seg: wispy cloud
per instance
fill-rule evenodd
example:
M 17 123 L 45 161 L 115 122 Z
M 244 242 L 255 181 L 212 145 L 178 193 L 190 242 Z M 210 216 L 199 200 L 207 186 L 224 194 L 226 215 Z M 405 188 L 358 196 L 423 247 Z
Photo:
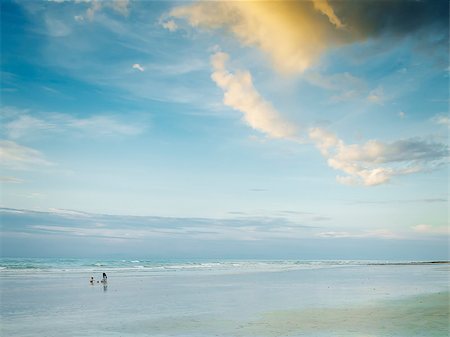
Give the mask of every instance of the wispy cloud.
M 401 203 L 399 204 L 406 203 L 444 203 L 448 202 L 448 199 L 444 198 L 425 198 L 421 199 L 416 199 L 396 200 L 385 200 L 363 201 L 363 200 L 350 203 L 351 204 L 396 204 Z
M 49 212 L 53 214 L 57 214 L 63 216 L 79 218 L 82 217 L 88 217 L 92 216 L 88 213 L 79 211 L 63 209 L 54 208 L 50 208 L 49 211 Z
M 442 115 L 441 114 L 434 116 L 432 119 L 433 122 L 439 125 L 441 125 L 446 126 L 450 128 L 450 117 L 447 115 Z
M 24 182 L 24 180 L 19 178 L 14 177 L 10 177 L 2 176 L 4 177 L 0 177 L 0 183 L 7 183 L 20 184 Z
M 320 238 L 337 239 L 403 239 L 407 240 L 420 238 L 425 239 L 424 235 L 432 239 L 438 236 L 448 235 L 448 228 L 443 226 L 437 227 L 426 225 L 418 225 L 413 227 L 408 231 L 394 230 L 383 228 L 354 229 L 305 225 L 282 216 L 274 217 L 253 217 L 234 212 L 230 217 L 218 218 L 172 217 L 113 215 L 89 213 L 71 210 L 57 209 L 52 209 L 46 212 L 6 208 L 0 208 L 0 212 L 4 221 L 3 233 L 15 233 L 19 235 L 29 235 L 63 236 L 121 240 L 139 240 L 143 241 L 154 238 L 177 238 L 185 240 L 202 240 L 211 241 L 220 240 L 243 241 L 258 241 L 284 239 L 316 239 Z
M 69 25 L 68 25 L 62 21 L 51 17 L 46 16 L 45 18 L 45 22 L 48 34 L 54 37 L 63 37 L 69 35 L 72 31 Z
M 311 84 L 318 87 L 334 92 L 335 94 L 331 96 L 330 100 L 333 102 L 338 102 L 351 100 L 358 98 L 367 93 L 367 85 L 364 80 L 354 76 L 347 72 L 329 75 L 325 75 L 317 72 L 307 72 L 304 76 L 305 80 Z
M 370 91 L 367 97 L 368 101 L 369 101 L 376 104 L 383 105 L 387 98 L 384 91 L 383 87 L 380 86 Z
M 107 238 L 136 239 L 143 239 L 153 237 L 167 237 L 180 236 L 187 238 L 210 240 L 257 240 L 281 238 L 289 239 L 310 237 L 317 227 L 300 224 L 283 217 L 241 217 L 219 218 L 182 218 L 147 216 L 127 216 L 95 214 L 70 210 L 52 209 L 47 212 L 21 210 L 17 211 L 9 209 L 0 209 L 4 216 L 9 215 L 6 230 L 28 233 L 44 233 L 48 235 L 66 235 Z M 23 226 L 15 225 L 16 222 L 24 224 Z
M 81 133 L 93 136 L 117 135 L 130 136 L 137 135 L 143 132 L 145 128 L 145 124 L 130 123 L 119 119 L 112 115 L 98 115 L 83 117 L 76 117 L 68 114 L 58 113 L 34 113 L 33 117 L 28 110 L 13 109 L 17 112 L 9 118 L 4 118 L 4 129 L 7 137 L 11 139 L 20 139 L 50 132 L 66 132 Z
M 449 235 L 450 233 L 450 228 L 447 226 L 434 226 L 427 224 L 420 224 L 415 226 L 414 227 L 413 225 L 412 230 L 416 233 L 427 235 Z
M 54 165 L 54 164 L 46 159 L 42 153 L 37 150 L 24 146 L 20 145 L 15 142 L 7 140 L 0 140 L 0 157 L 1 159 L 0 164 L 4 167 L 12 169 L 17 169 L 24 170 L 31 169 L 37 167 L 46 167 Z
M 353 232 L 345 231 L 337 231 L 321 232 L 317 234 L 318 237 L 329 238 L 369 238 L 392 239 L 398 239 L 403 237 L 398 234 L 386 229 L 377 229 L 379 230 L 357 231 L 351 231 Z
M 90 20 L 93 20 L 96 13 L 103 9 L 108 8 L 126 17 L 129 14 L 130 0 L 110 0 L 106 1 L 96 0 L 47 0 L 50 2 L 59 3 L 68 2 L 72 2 L 76 4 L 84 6 L 88 6 L 85 13 L 86 17 Z M 79 21 L 82 21 L 83 16 L 79 15 L 78 18 Z
M 47 122 L 41 119 L 36 118 L 29 115 L 22 115 L 5 124 L 5 129 L 9 138 L 13 139 L 17 139 L 22 137 L 30 132 L 43 132 L 51 130 L 56 128 L 56 125 L 53 123 Z
M 95 116 L 84 118 L 75 118 L 65 115 L 60 115 L 61 119 L 66 121 L 66 125 L 70 128 L 76 129 L 94 134 L 107 135 L 115 134 L 128 136 L 135 135 L 142 133 L 144 129 L 144 126 L 135 124 L 128 124 L 118 120 L 111 116 Z

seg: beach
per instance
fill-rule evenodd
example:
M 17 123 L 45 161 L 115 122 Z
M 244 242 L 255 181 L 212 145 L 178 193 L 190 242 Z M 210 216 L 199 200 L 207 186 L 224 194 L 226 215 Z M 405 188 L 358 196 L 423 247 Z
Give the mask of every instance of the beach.
M 239 261 L 177 262 L 155 263 L 150 261 L 126 260 L 101 262 L 72 260 L 3 260 L 0 274 L 1 286 L 1 335 L 6 336 L 189 336 L 306 336 L 413 337 L 449 336 L 449 265 L 444 263 L 430 264 L 398 263 L 390 264 L 366 261 Z M 89 284 L 90 276 L 100 281 L 103 270 L 109 275 L 107 287 L 99 283 Z

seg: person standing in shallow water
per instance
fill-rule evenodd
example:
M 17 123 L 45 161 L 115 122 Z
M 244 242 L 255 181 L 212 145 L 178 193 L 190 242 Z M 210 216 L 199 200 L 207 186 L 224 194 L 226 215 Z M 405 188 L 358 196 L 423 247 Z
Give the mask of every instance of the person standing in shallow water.
M 107 281 L 107 277 L 106 273 L 103 272 L 103 276 L 102 283 L 106 283 Z

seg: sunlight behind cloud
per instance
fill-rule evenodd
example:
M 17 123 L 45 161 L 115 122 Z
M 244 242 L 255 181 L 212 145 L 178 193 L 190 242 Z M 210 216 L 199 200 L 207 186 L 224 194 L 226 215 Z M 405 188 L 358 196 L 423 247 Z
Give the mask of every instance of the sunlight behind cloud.
M 335 28 L 332 24 L 341 25 L 337 17 L 333 16 L 327 1 L 317 1 L 317 11 L 310 2 L 303 2 L 269 1 L 265 2 L 253 1 L 248 2 L 232 1 L 216 1 L 214 2 L 200 2 L 189 5 L 177 7 L 172 10 L 170 16 L 177 18 L 185 18 L 192 26 L 211 29 L 225 28 L 235 35 L 242 44 L 258 47 L 270 56 L 276 69 L 286 74 L 303 72 L 307 68 L 316 63 L 323 50 L 339 43 L 333 32 Z M 322 13 L 326 14 L 334 24 L 324 20 Z

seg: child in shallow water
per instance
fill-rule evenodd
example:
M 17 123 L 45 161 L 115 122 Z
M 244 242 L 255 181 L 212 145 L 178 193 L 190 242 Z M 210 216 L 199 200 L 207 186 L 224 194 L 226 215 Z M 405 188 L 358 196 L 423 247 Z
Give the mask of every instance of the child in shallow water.
M 92 286 L 94 284 L 94 280 L 93 276 L 91 276 L 90 281 L 89 281 Z

